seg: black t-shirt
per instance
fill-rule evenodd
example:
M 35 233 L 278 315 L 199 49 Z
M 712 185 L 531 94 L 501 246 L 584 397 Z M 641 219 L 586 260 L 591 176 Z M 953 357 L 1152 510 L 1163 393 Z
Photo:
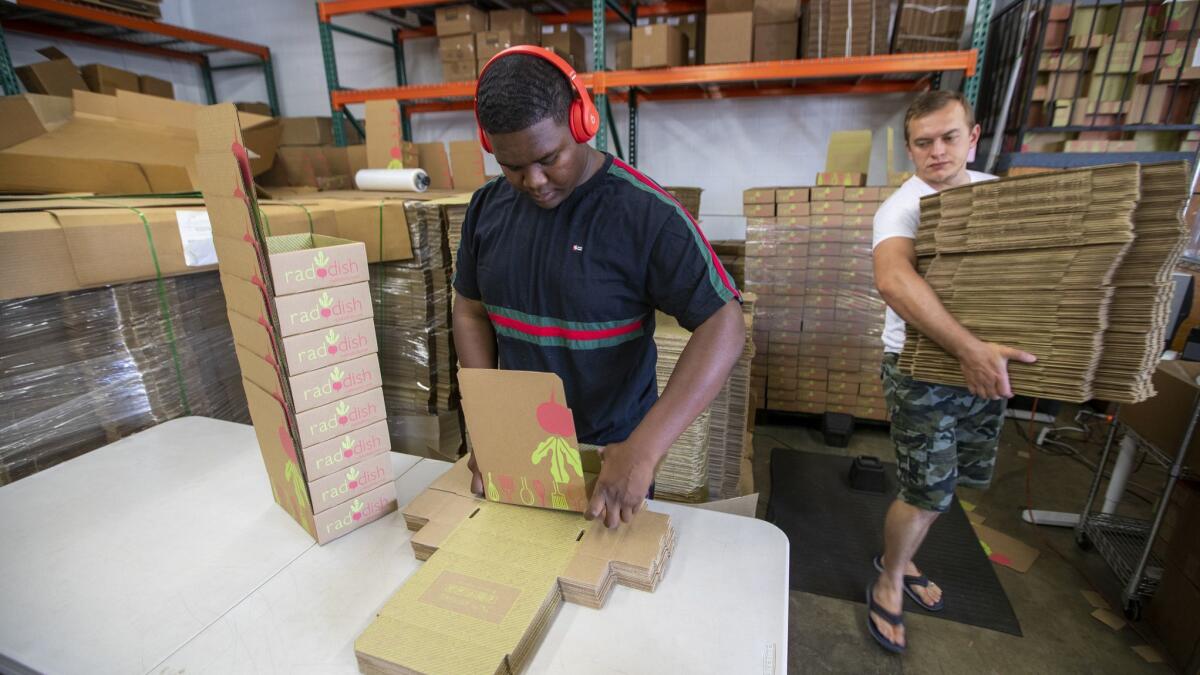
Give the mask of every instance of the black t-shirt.
M 604 167 L 552 210 L 542 209 L 500 177 L 474 193 L 464 221 L 453 286 L 463 296 L 484 303 L 498 338 L 498 366 L 504 369 L 554 372 L 562 378 L 581 442 L 601 445 L 626 440 L 657 399 L 654 309 L 675 316 L 683 327 L 692 331 L 739 294 L 694 220 L 665 190 L 633 168 L 608 154 Z

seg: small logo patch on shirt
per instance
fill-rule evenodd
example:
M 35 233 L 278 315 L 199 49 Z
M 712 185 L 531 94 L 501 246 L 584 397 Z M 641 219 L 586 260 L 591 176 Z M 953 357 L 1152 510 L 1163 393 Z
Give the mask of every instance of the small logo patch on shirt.
M 583 248 L 582 246 L 577 244 L 573 244 L 570 249 L 574 252 L 583 252 Z

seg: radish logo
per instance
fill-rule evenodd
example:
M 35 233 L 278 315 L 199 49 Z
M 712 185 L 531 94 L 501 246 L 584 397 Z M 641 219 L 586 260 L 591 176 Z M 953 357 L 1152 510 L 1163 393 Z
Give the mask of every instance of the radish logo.
M 337 418 L 337 425 L 345 425 L 350 421 L 348 416 L 350 409 L 344 401 L 338 403 L 336 408 Z
M 355 444 L 355 440 L 351 435 L 347 435 L 343 440 L 341 444 L 342 452 L 344 458 L 348 458 L 352 457 L 354 453 L 353 449 Z
M 351 503 L 351 517 L 353 521 L 359 521 L 362 519 L 364 510 L 366 505 L 357 498 Z
M 334 304 L 334 300 L 326 293 L 322 293 L 321 297 L 318 300 L 320 315 L 323 318 L 329 318 L 332 313 L 332 305 Z
M 337 343 L 340 338 L 340 336 L 331 328 L 325 337 L 326 352 L 330 355 L 336 355 L 338 350 Z
M 332 318 L 339 318 L 345 321 L 352 321 L 361 318 L 364 313 L 364 304 L 361 298 L 353 297 L 347 299 L 337 300 L 330 296 L 327 292 L 323 292 L 317 300 L 317 308 L 292 313 L 287 316 L 291 326 L 303 326 L 311 322 L 315 322 Z
M 346 375 L 339 367 L 335 366 L 333 370 L 330 374 L 331 386 L 334 391 L 340 391 L 343 387 L 343 380 Z
M 318 278 L 325 278 L 328 274 L 328 269 L 326 268 L 330 261 L 323 251 L 319 251 L 317 255 L 313 257 L 313 264 L 315 269 L 315 273 Z
M 344 336 L 331 329 L 320 340 L 315 348 L 299 348 L 294 352 L 298 364 L 320 364 L 328 357 L 343 355 L 341 359 L 347 359 L 365 352 L 371 346 L 371 336 L 361 332 L 352 333 Z
M 357 489 L 359 484 L 358 482 L 359 472 L 357 467 L 351 467 L 349 471 L 345 475 L 349 489 Z

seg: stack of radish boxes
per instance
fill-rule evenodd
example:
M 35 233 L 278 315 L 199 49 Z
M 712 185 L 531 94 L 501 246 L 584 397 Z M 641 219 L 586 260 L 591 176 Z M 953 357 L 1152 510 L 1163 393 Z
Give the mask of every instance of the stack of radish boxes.
M 322 545 L 397 508 L 372 306 L 368 283 L 368 261 L 365 244 L 311 233 L 265 237 L 233 106 L 213 106 L 200 113 L 198 127 L 201 149 L 196 166 L 211 221 L 228 313 L 249 408 L 276 501 Z

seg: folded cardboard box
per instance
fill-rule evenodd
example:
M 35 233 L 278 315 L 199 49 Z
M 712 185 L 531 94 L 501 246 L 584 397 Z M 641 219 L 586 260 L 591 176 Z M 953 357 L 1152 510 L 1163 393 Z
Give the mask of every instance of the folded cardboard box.
M 388 456 L 370 456 L 339 471 L 325 472 L 335 451 L 345 460 L 354 456 L 355 431 L 375 429 L 387 419 L 380 371 L 378 360 L 364 345 L 375 347 L 372 300 L 366 282 L 366 246 L 313 235 L 270 237 L 256 199 L 236 110 L 229 104 L 207 108 L 198 115 L 200 153 L 195 161 L 215 239 L 221 243 L 221 281 L 250 412 L 274 498 L 318 543 L 325 543 L 395 509 L 395 494 Z M 309 475 L 308 467 L 322 463 L 322 475 Z M 305 364 L 291 371 L 292 352 Z
M 24 94 L 0 98 L 0 118 L 5 122 L 0 128 L 0 150 L 41 135 L 71 119 L 73 108 L 71 98 L 36 94 Z
M 660 68 L 686 65 L 688 48 L 686 36 L 677 27 L 666 24 L 652 24 L 634 28 L 632 32 L 632 64 L 634 69 L 649 68 Z
M 469 5 L 456 5 L 436 8 L 435 19 L 436 32 L 439 38 L 451 36 L 468 35 L 489 29 L 488 15 L 486 11 Z
M 542 22 L 533 14 L 525 9 L 502 9 L 488 12 L 490 31 L 508 31 L 512 37 L 520 39 L 516 44 L 537 44 L 538 38 L 541 32 Z
M 171 99 L 174 99 L 174 88 L 171 82 L 151 76 L 145 75 L 138 75 L 138 91 L 145 94 Z M 267 113 L 267 115 L 270 115 L 269 107 Z
M 65 53 L 54 47 L 48 47 L 37 50 L 47 60 L 15 68 L 15 72 L 28 92 L 69 98 L 74 90 L 88 90 L 88 86 L 77 68 Z
M 443 80 L 446 82 L 457 82 L 472 81 L 476 79 L 478 64 L 476 58 L 472 57 L 468 59 L 455 59 L 449 60 L 443 59 L 441 62 L 442 66 Z
M 710 12 L 705 19 L 705 43 L 704 58 L 706 64 L 739 63 L 752 61 L 754 42 L 754 11 L 743 11 L 714 14 Z
M 140 86 L 138 74 L 117 68 L 101 64 L 90 64 L 81 67 L 80 72 L 90 91 L 108 95 L 115 95 L 117 90 L 139 92 Z
M 799 42 L 799 22 L 794 20 L 776 23 L 759 23 L 754 26 L 753 49 L 753 61 L 791 60 L 797 58 Z
M 465 34 L 438 38 L 438 55 L 443 62 L 452 61 L 476 61 L 476 34 Z
M 541 35 L 541 46 L 554 49 L 559 55 L 567 59 L 574 69 L 581 72 L 587 70 L 587 56 L 583 36 L 572 26 L 564 24 L 560 26 L 545 26 Z

